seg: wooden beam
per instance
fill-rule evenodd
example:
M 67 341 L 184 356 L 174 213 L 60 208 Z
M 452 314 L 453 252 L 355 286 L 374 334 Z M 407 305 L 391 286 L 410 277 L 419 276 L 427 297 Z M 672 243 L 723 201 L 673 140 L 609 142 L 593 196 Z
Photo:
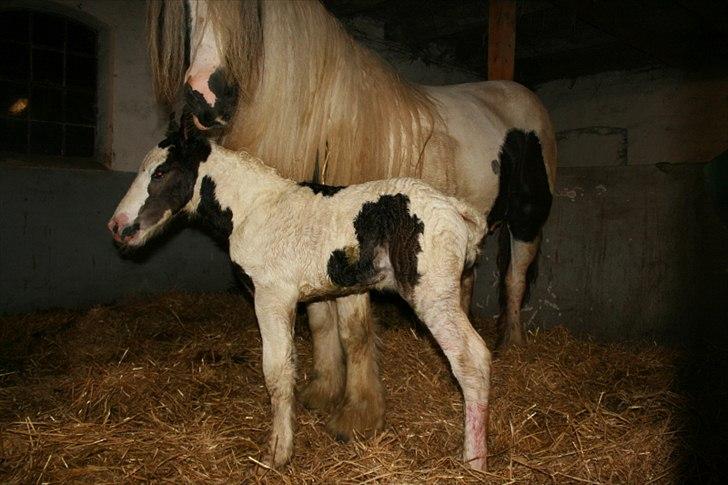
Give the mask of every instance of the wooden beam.
M 488 38 L 488 80 L 513 80 L 515 52 L 516 8 L 515 0 L 490 0 L 489 7 Z

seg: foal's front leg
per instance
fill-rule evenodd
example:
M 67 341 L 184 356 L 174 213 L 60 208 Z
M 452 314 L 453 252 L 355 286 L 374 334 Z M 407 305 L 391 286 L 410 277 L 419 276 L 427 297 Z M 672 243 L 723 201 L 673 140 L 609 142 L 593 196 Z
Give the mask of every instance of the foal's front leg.
M 263 371 L 272 406 L 273 422 L 270 440 L 269 454 L 264 461 L 275 467 L 285 465 L 292 457 L 293 445 L 294 397 L 295 369 L 295 349 L 293 343 L 293 326 L 297 297 L 293 291 L 286 291 L 279 288 L 256 288 L 255 309 L 262 338 L 263 354 Z

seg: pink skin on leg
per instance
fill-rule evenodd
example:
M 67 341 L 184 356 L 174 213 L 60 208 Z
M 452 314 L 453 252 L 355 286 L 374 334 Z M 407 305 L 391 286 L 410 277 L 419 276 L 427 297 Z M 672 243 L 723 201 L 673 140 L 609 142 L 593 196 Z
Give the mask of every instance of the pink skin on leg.
M 487 438 L 488 416 L 488 404 L 480 402 L 466 402 L 465 409 L 465 443 L 464 458 L 472 468 L 483 471 L 487 470 Z

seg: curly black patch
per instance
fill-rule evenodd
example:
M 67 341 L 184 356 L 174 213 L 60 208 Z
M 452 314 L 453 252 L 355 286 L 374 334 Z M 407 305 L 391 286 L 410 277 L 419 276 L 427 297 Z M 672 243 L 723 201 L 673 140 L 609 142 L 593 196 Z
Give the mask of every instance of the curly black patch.
M 211 233 L 215 239 L 226 243 L 233 229 L 232 218 L 232 212 L 229 207 L 223 210 L 215 195 L 216 185 L 213 179 L 206 175 L 201 181 L 200 194 L 201 199 L 197 211 L 197 213 L 205 226 Z
M 377 253 L 384 250 L 388 253 L 395 278 L 405 291 L 409 292 L 420 281 L 417 269 L 418 254 L 422 251 L 418 238 L 424 232 L 424 224 L 417 216 L 409 214 L 409 199 L 405 194 L 381 195 L 377 202 L 366 202 L 353 222 L 358 243 L 358 248 L 344 248 L 333 251 L 328 261 L 327 270 L 330 279 L 336 285 L 346 287 L 372 284 L 378 274 L 374 264 Z
M 325 197 L 330 197 L 334 195 L 347 186 L 335 186 L 322 184 L 311 182 L 299 182 L 298 185 L 304 187 L 306 187 L 313 191 L 314 194 L 321 194 Z

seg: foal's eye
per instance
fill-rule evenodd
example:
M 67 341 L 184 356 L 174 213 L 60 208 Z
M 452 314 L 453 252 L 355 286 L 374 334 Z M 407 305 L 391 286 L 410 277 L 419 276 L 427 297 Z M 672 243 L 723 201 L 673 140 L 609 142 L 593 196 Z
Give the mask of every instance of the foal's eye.
M 167 172 L 163 170 L 158 168 L 153 172 L 152 177 L 154 179 L 161 179 L 166 173 Z

